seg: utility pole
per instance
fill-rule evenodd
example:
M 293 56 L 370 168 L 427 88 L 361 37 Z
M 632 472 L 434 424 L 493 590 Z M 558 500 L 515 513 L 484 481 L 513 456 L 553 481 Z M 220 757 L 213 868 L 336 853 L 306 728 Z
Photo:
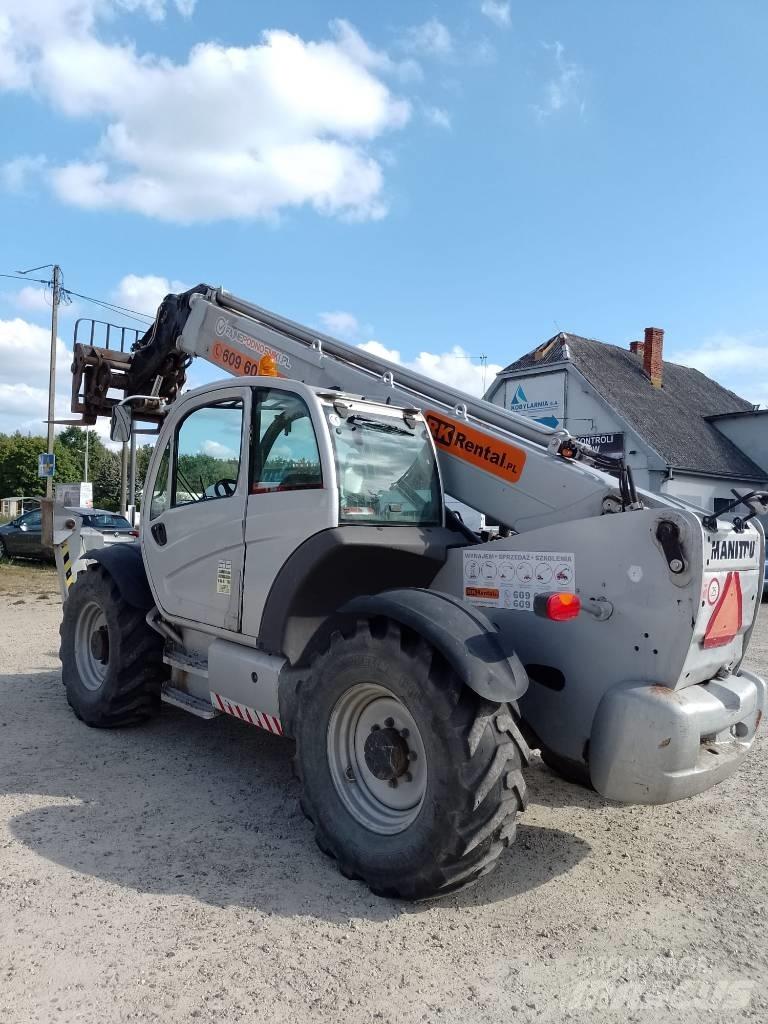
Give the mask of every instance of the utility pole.
M 53 453 L 54 447 L 55 388 L 56 351 L 58 316 L 58 308 L 60 300 L 60 290 L 61 268 L 57 265 L 53 265 L 53 283 L 51 329 L 51 342 L 49 380 L 48 415 L 48 431 L 47 444 L 49 453 Z M 53 496 L 53 478 L 49 476 L 46 483 L 46 497 L 50 500 Z

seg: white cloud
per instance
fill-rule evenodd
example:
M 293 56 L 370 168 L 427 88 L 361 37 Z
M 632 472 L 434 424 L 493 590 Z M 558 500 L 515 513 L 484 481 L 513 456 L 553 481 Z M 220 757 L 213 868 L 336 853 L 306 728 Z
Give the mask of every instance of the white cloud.
M 225 458 L 230 459 L 235 457 L 235 452 L 220 442 L 213 440 L 204 440 L 201 446 L 201 450 L 203 454 L 217 458 Z
M 414 370 L 425 376 L 458 389 L 470 395 L 481 396 L 503 367 L 496 364 L 488 364 L 484 367 L 476 357 L 470 356 L 461 346 L 455 345 L 447 352 L 440 353 L 420 352 L 414 360 L 403 360 L 399 350 L 388 348 L 376 340 L 372 340 L 358 346 L 375 355 Z
M 330 22 L 330 27 L 336 38 L 337 45 L 354 61 L 367 68 L 386 74 L 393 74 L 405 82 L 422 80 L 423 73 L 419 63 L 410 57 L 400 61 L 395 61 L 384 51 L 372 49 L 354 26 L 345 19 L 336 19 Z
M 30 182 L 41 174 L 46 164 L 46 158 L 42 156 L 20 156 L 0 165 L 0 185 L 3 189 L 15 193 L 21 193 L 25 191 Z M 0 79 L 0 89 L 3 83 Z
M 124 307 L 149 316 L 154 317 L 158 307 L 167 294 L 181 292 L 187 290 L 189 286 L 178 280 L 171 280 L 161 276 L 128 274 L 121 279 L 117 287 L 112 293 L 112 300 L 117 304 Z
M 346 311 L 320 312 L 319 318 L 326 330 L 330 333 L 338 336 L 342 338 L 352 338 L 358 335 L 360 331 L 360 325 L 358 319 L 351 313 Z
M 446 109 L 430 106 L 424 107 L 424 115 L 429 123 L 435 126 L 446 130 L 450 130 L 452 126 L 452 121 L 450 113 Z
M 582 95 L 583 69 L 579 64 L 565 60 L 564 47 L 559 41 L 552 44 L 544 44 L 544 49 L 553 54 L 555 66 L 555 76 L 546 84 L 544 98 L 540 104 L 535 105 L 534 110 L 539 118 L 543 119 L 566 109 L 576 109 L 582 115 L 586 106 Z
M 508 28 L 511 23 L 511 18 L 510 3 L 499 0 L 483 0 L 480 7 L 481 13 L 487 17 L 497 25 L 502 28 Z
M 419 25 L 409 27 L 401 40 L 401 45 L 408 51 L 429 56 L 447 57 L 453 53 L 453 40 L 449 29 L 441 22 L 434 17 Z
M 0 383 L 23 383 L 37 385 L 47 388 L 47 379 L 50 355 L 51 337 L 51 330 L 19 318 L 8 320 L 0 320 Z M 68 369 L 71 362 L 71 353 L 60 338 L 57 338 L 57 366 Z
M 697 347 L 668 352 L 667 359 L 697 368 L 747 400 L 768 406 L 768 331 L 753 331 L 738 335 L 722 333 L 707 338 Z
M 19 291 L 11 296 L 13 303 L 20 309 L 29 312 L 39 313 L 44 312 L 50 314 L 51 304 L 50 290 L 44 286 L 36 285 L 27 285 L 22 287 Z
M 48 170 L 49 182 L 61 200 L 88 209 L 125 209 L 163 220 L 188 223 L 230 218 L 274 218 L 282 209 L 307 205 L 321 213 L 352 219 L 377 219 L 386 213 L 382 167 L 369 148 L 384 133 L 402 128 L 410 117 L 410 103 L 392 93 L 378 73 L 415 74 L 414 62 L 404 67 L 369 47 L 353 27 L 343 20 L 331 23 L 332 38 L 313 43 L 283 30 L 267 30 L 256 45 L 227 47 L 210 41 L 195 46 L 184 63 L 139 52 L 132 42 L 107 43 L 98 36 L 99 20 L 116 11 L 117 0 L 4 0 L 0 34 L 0 88 L 29 90 L 69 117 L 98 118 L 108 123 L 92 154 Z M 160 18 L 169 5 L 158 0 L 121 0 L 120 6 Z M 4 178 L 23 179 L 25 166 L 5 167 Z M 432 45 L 439 49 L 447 44 L 438 31 Z M 178 2 L 175 6 L 187 12 L 192 5 Z
M 45 434 L 48 400 L 48 378 L 50 351 L 50 330 L 19 318 L 0 321 L 0 432 L 20 430 L 24 433 Z M 70 387 L 69 368 L 73 355 L 59 338 L 56 347 L 58 389 L 55 399 L 55 414 L 57 418 L 71 417 L 69 391 Z

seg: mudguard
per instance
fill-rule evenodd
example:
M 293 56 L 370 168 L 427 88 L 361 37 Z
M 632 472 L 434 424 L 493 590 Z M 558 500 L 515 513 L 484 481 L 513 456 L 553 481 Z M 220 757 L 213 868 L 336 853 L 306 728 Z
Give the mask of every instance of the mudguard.
M 155 604 L 148 582 L 139 544 L 121 543 L 90 550 L 86 552 L 83 557 L 97 562 L 103 566 L 112 578 L 125 601 L 140 610 L 147 611 Z
M 375 595 L 354 598 L 340 609 L 341 615 L 368 618 L 383 616 L 414 630 L 440 652 L 466 685 L 481 697 L 496 702 L 510 702 L 520 700 L 528 686 L 528 676 L 515 652 L 505 650 L 497 628 L 480 609 L 442 592 L 415 588 L 386 591 Z

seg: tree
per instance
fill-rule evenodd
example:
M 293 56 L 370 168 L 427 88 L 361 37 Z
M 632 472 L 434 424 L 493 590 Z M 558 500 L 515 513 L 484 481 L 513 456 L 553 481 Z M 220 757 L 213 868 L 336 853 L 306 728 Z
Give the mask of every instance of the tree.
M 0 495 L 5 496 L 21 495 L 40 496 L 45 495 L 46 481 L 38 476 L 38 456 L 47 450 L 47 440 L 41 436 L 25 436 L 17 432 L 11 435 L 0 435 Z M 54 445 L 54 452 L 56 456 L 56 471 L 53 482 L 75 482 L 80 478 L 77 464 L 68 448 L 62 445 L 57 438 Z

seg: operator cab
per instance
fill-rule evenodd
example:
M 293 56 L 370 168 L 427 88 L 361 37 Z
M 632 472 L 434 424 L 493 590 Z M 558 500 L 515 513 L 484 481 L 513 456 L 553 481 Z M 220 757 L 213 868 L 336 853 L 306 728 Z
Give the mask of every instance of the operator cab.
M 169 407 L 146 478 L 148 513 L 142 517 L 142 548 L 149 581 L 158 607 L 166 618 L 262 638 L 262 621 L 271 595 L 287 561 L 302 559 L 319 537 L 333 537 L 337 547 L 381 547 L 381 559 L 397 562 L 395 550 L 408 550 L 416 561 L 439 540 L 440 552 L 446 550 L 442 485 L 432 436 L 420 410 L 392 406 L 278 377 L 250 376 L 216 382 L 189 392 Z M 355 580 L 348 557 L 337 552 L 327 560 L 326 572 L 346 574 L 354 592 L 371 592 L 389 586 L 390 569 L 380 579 Z M 416 574 L 419 586 L 435 572 L 430 555 L 430 573 Z

